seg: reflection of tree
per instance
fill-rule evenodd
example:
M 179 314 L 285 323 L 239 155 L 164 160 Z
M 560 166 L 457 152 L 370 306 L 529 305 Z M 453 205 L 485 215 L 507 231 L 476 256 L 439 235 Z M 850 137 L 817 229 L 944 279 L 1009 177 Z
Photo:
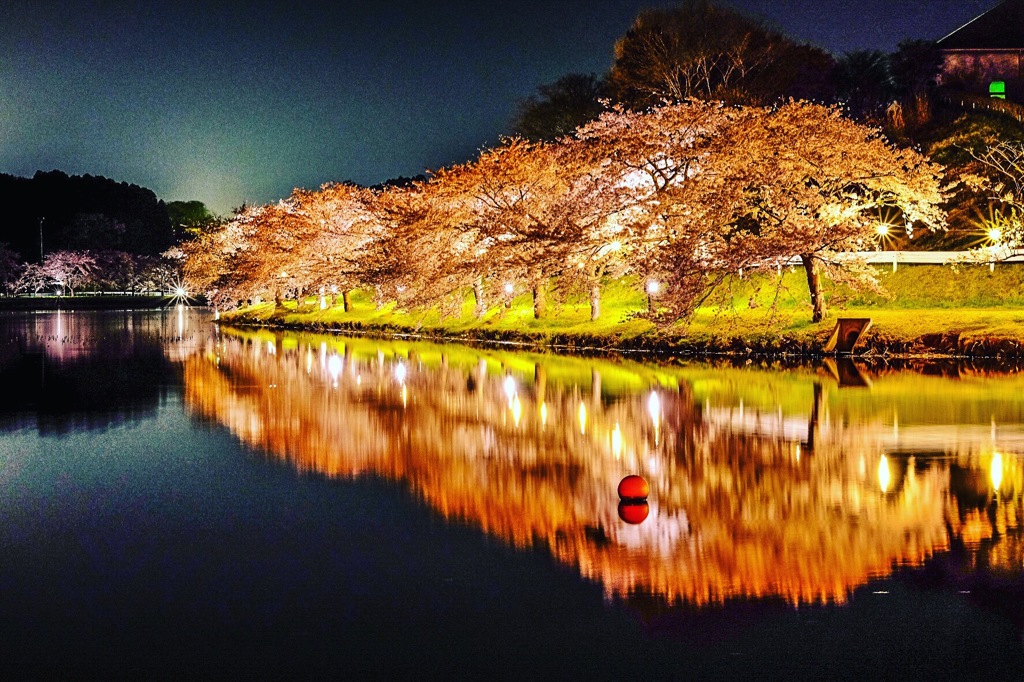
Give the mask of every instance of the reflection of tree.
M 557 360 L 498 367 L 483 353 L 431 355 L 382 345 L 379 353 L 367 353 L 347 341 L 340 352 L 324 338 L 224 338 L 204 357 L 186 362 L 186 401 L 194 410 L 228 425 L 241 439 L 305 470 L 343 478 L 368 473 L 403 481 L 446 518 L 466 521 L 516 546 L 546 545 L 561 560 L 604 584 L 610 595 L 641 591 L 699 604 L 739 596 L 780 596 L 791 602 L 843 601 L 852 589 L 898 564 L 915 565 L 949 546 L 951 509 L 949 462 L 941 458 L 910 463 L 896 455 L 888 458 L 893 483 L 883 493 L 878 482 L 879 446 L 890 427 L 872 420 L 850 424 L 835 422 L 824 399 L 814 455 L 800 456 L 806 428 L 792 440 L 749 431 L 721 419 L 721 407 L 702 406 L 691 392 L 657 389 L 659 410 L 651 408 L 649 388 L 597 401 L 592 392 L 601 370 L 563 382 Z M 623 523 L 617 515 L 616 483 L 627 473 L 641 473 L 651 482 L 651 516 L 639 527 Z M 965 450 L 965 465 L 979 470 L 978 452 Z

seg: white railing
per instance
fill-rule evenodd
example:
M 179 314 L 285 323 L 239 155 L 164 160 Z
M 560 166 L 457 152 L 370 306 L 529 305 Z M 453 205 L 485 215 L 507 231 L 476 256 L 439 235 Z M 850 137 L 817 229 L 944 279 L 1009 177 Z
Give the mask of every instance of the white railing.
M 879 251 L 845 252 L 833 254 L 829 259 L 842 260 L 860 260 L 869 264 L 956 264 L 1024 263 L 1024 249 L 1011 249 L 1003 247 L 988 247 L 972 251 Z M 791 265 L 800 265 L 801 261 L 799 256 L 795 256 L 785 263 Z

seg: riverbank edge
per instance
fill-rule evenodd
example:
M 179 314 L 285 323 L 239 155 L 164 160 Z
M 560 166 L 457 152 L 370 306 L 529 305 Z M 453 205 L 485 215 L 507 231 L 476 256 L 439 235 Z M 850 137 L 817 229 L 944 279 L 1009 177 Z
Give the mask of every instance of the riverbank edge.
M 745 357 L 790 357 L 814 359 L 838 355 L 823 350 L 831 330 L 820 332 L 810 339 L 799 339 L 782 335 L 776 338 L 731 336 L 704 340 L 687 339 L 683 336 L 663 334 L 642 334 L 628 338 L 571 333 L 535 334 L 506 330 L 472 330 L 452 332 L 437 328 L 421 329 L 391 324 L 368 324 L 360 322 L 300 323 L 228 313 L 220 321 L 227 326 L 321 333 L 353 334 L 382 338 L 393 338 L 474 345 L 513 346 L 529 350 L 543 350 L 582 355 L 645 354 L 667 357 L 679 356 L 696 358 L 718 356 Z M 868 335 L 855 350 L 851 357 L 870 359 L 912 359 L 921 358 L 999 361 L 1024 361 L 1024 339 L 972 335 L 968 339 L 957 333 L 934 333 L 907 340 Z
M 171 307 L 177 303 L 177 299 L 164 295 L 85 295 L 75 296 L 49 297 L 0 297 L 0 312 L 65 311 L 142 310 L 153 310 Z

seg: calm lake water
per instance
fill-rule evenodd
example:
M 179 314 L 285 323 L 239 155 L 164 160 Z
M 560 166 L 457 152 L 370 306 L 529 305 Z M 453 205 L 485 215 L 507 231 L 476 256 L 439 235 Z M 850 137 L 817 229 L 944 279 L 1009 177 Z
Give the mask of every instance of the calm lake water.
M 1021 679 L 1024 675 L 1024 375 L 946 364 L 907 369 L 832 362 L 800 367 L 592 359 L 408 342 L 216 328 L 204 310 L 169 309 L 161 312 L 47 313 L 0 316 L 0 674 L 5 679 L 362 679 L 366 678 L 467 679 Z M 647 504 L 620 504 L 616 485 L 628 474 L 644 475 L 652 488 Z

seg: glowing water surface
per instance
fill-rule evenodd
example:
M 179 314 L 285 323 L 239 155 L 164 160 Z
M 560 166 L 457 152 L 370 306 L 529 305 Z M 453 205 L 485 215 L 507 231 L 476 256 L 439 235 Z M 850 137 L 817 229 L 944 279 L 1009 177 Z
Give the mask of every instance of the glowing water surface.
M 1024 377 L 961 371 L 953 376 L 930 376 L 911 371 L 867 372 L 829 360 L 818 367 L 767 370 L 721 364 L 647 364 L 362 339 L 223 331 L 207 349 L 185 362 L 185 401 L 192 409 L 227 426 L 240 439 L 303 470 L 346 479 L 369 473 L 404 483 L 448 519 L 464 521 L 517 548 L 542 543 L 561 561 L 602 584 L 609 598 L 643 591 L 672 602 L 700 605 L 741 597 L 778 597 L 793 605 L 845 602 L 853 590 L 899 566 L 920 566 L 930 557 L 962 544 L 975 564 L 1014 576 L 1022 572 L 1021 505 L 1024 488 Z M 622 519 L 616 484 L 630 473 L 643 475 L 652 485 L 646 517 L 638 524 Z
M 8 388 L 0 401 L 0 616 L 13 633 L 4 667 L 17 675 L 269 678 L 378 676 L 543 677 L 568 675 L 744 678 L 1019 677 L 1024 671 L 1020 634 L 1023 623 L 1024 376 L 951 364 L 905 369 L 830 361 L 804 366 L 582 358 L 406 341 L 217 328 L 202 310 L 170 309 L 154 313 L 43 314 L 0 317 L 0 377 Z M 644 476 L 652 489 L 646 504 L 621 505 L 615 488 L 630 473 Z

